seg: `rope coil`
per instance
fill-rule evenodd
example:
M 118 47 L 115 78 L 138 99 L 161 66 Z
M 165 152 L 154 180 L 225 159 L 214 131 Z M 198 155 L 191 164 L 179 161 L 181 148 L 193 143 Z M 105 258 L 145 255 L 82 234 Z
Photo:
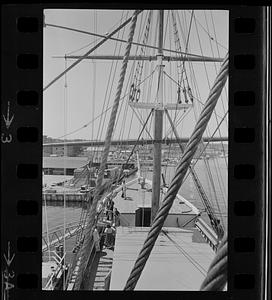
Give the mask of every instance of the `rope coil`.
M 207 126 L 222 90 L 227 79 L 228 71 L 228 53 L 224 60 L 218 75 L 217 76 L 213 87 L 211 90 L 202 112 L 193 132 L 193 133 L 189 140 L 178 167 L 177 167 L 175 175 L 159 210 L 154 220 L 151 228 L 133 268 L 128 279 L 124 290 L 133 290 L 135 287 L 139 279 L 156 241 L 178 191 L 182 183 L 188 169 L 191 161 L 197 149 L 199 143 Z

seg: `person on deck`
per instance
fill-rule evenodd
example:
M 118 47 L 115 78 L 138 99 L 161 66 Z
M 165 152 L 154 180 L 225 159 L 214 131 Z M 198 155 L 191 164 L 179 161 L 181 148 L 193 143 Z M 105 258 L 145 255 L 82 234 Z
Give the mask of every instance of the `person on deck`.
M 125 181 L 124 179 L 122 183 L 123 183 L 122 189 L 122 193 L 121 197 L 125 199 L 127 198 L 126 195 L 126 188 Z
M 116 227 L 120 226 L 120 213 L 117 209 L 116 207 L 114 210 L 114 222 Z
M 106 206 L 107 210 L 107 220 L 112 221 L 113 219 L 113 213 L 114 205 L 114 201 L 110 198 L 107 203 L 107 208 Z
M 96 252 L 99 252 L 100 250 L 100 236 L 97 229 L 97 225 L 96 227 L 95 225 L 93 233 L 93 238 L 96 250 Z
M 105 245 L 107 248 L 111 248 L 113 245 L 113 237 L 115 230 L 115 229 L 108 224 L 105 229 L 104 234 L 105 232 Z
M 141 182 L 141 189 L 145 189 L 145 178 L 143 178 Z

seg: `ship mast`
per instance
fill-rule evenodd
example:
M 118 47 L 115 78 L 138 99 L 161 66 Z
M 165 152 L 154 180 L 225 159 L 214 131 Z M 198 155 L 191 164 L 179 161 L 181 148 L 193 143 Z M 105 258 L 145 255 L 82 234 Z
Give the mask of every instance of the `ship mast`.
M 163 67 L 164 69 L 163 60 L 163 25 L 164 13 L 163 9 L 158 11 L 159 21 L 159 27 L 158 50 L 157 58 L 158 62 L 158 82 L 157 99 L 158 105 L 155 109 L 154 116 L 154 137 L 155 141 L 154 145 L 153 168 L 152 193 L 151 221 L 153 221 L 157 212 L 159 208 L 160 200 L 161 174 L 161 146 L 163 123 Z

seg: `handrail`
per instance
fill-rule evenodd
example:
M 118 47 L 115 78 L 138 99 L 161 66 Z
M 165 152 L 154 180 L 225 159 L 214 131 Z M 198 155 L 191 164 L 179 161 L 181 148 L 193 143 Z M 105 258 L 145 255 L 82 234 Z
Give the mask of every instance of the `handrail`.
M 59 228 L 63 229 L 63 224 L 56 226 L 48 232 L 50 233 L 48 234 L 55 232 L 53 231 L 57 231 L 58 227 Z M 80 223 L 77 221 L 73 221 L 75 222 L 71 222 L 66 225 L 66 227 L 70 227 L 76 224 L 78 225 Z M 48 233 L 45 231 L 41 234 L 44 235 Z
M 63 261 L 66 254 L 64 254 L 60 261 L 57 263 L 58 269 L 50 275 L 50 279 L 48 281 L 46 285 L 43 289 L 44 290 L 52 290 L 54 289 L 53 284 L 53 280 L 59 273 L 62 269 L 62 261 Z
M 215 252 L 217 250 L 218 242 L 218 238 L 216 234 L 211 227 L 208 226 L 202 218 L 198 218 L 196 222 L 195 223 L 196 226 L 203 236 L 207 241 L 208 243 L 212 248 Z
M 69 277 L 67 280 L 67 289 L 69 290 L 73 290 L 76 281 L 75 280 L 77 276 L 78 271 L 78 267 L 77 270 L 76 270 L 79 260 L 81 260 L 82 256 L 78 257 L 79 252 L 80 254 L 80 248 L 77 254 L 76 254 L 72 263 L 71 270 L 69 276 Z M 91 267 L 92 264 L 95 256 L 96 254 L 96 252 L 92 253 L 95 248 L 95 244 L 93 239 L 91 236 L 90 245 L 90 255 L 88 263 L 87 262 L 88 267 Z M 91 262 L 90 266 L 89 263 L 89 262 Z
M 59 229 L 58 229 L 48 233 L 48 235 L 52 237 L 52 236 L 57 235 L 57 234 L 59 231 L 61 236 L 63 234 L 63 230 L 61 228 Z M 66 233 L 68 232 L 69 234 L 69 230 L 74 229 L 76 229 L 78 226 L 79 228 L 82 226 L 76 225 L 68 227 L 67 227 L 65 231 Z M 42 238 L 47 239 L 47 236 L 45 235 L 42 236 L 44 237 Z
M 63 242 L 63 231 L 61 231 L 60 236 L 56 233 L 60 231 L 56 231 L 54 232 L 49 234 L 49 246 L 48 243 L 47 238 L 42 237 L 45 242 L 45 245 L 42 246 L 42 252 L 43 252 L 47 251 L 50 247 L 55 245 L 56 244 L 61 242 L 62 240 Z M 65 235 L 65 239 L 68 239 L 72 237 L 77 234 L 78 231 L 82 229 L 82 226 L 74 226 L 74 228 L 72 232 L 70 231 L 71 227 L 70 228 L 66 228 Z M 54 236 L 56 237 L 53 241 L 52 238 Z M 87 225 L 83 226 L 86 227 L 86 226 Z

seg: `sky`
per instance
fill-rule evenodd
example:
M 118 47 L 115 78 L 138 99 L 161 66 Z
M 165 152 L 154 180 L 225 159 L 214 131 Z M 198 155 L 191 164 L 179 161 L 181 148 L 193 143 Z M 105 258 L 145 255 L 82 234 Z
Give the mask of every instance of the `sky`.
M 43 134 L 55 138 L 59 138 L 66 135 L 67 139 L 103 139 L 105 135 L 112 104 L 115 96 L 122 61 L 100 60 L 89 60 L 84 60 L 44 91 L 43 96 Z M 228 22 L 228 11 L 187 11 L 174 11 L 178 32 L 179 42 L 174 43 L 178 36 L 173 34 L 172 12 L 164 11 L 164 48 L 175 50 L 180 45 L 181 51 L 185 51 L 187 39 L 188 45 L 187 51 L 194 54 L 224 58 L 228 50 L 229 27 Z M 75 61 L 71 59 L 65 59 L 64 55 L 83 55 L 97 42 L 102 39 L 93 36 L 66 30 L 44 26 L 44 49 L 43 60 L 44 68 L 43 85 L 45 86 Z M 46 24 L 60 25 L 95 33 L 105 34 L 110 32 L 132 15 L 133 11 L 113 10 L 74 10 L 48 9 L 44 11 Z M 180 136 L 187 137 L 191 134 L 202 105 L 199 101 L 205 102 L 220 67 L 220 63 L 206 62 L 189 63 L 185 62 L 185 68 L 188 81 L 193 93 L 195 106 L 186 112 L 171 112 L 172 119 L 177 121 L 177 128 Z M 137 110 L 137 116 L 128 105 L 128 98 L 129 90 L 134 78 L 137 62 L 129 61 L 127 71 L 120 103 L 118 117 L 113 139 L 119 139 L 138 138 L 142 125 L 150 112 L 145 110 Z M 142 70 L 140 93 L 140 101 L 147 102 L 157 102 L 157 61 L 152 62 L 146 61 Z M 168 75 L 163 76 L 163 103 L 177 103 L 177 86 L 178 72 L 183 68 L 182 63 L 170 62 L 165 62 L 164 70 Z M 228 88 L 227 83 L 216 108 L 216 114 L 211 119 L 209 127 L 204 136 L 210 136 L 228 109 Z M 91 55 L 124 55 L 125 44 L 108 40 Z M 139 42 L 143 41 L 149 11 L 144 11 L 137 17 L 137 24 L 133 40 Z M 157 45 L 157 11 L 153 10 L 148 40 L 148 44 Z M 145 55 L 157 55 L 156 50 L 132 46 L 131 55 L 145 51 Z M 145 131 L 141 137 L 150 138 L 149 134 L 153 135 L 153 120 L 151 117 L 146 128 L 149 133 Z M 227 119 L 222 122 L 221 130 L 214 136 L 227 136 L 228 132 Z M 129 26 L 129 24 L 115 36 L 126 40 L 128 36 Z M 169 123 L 165 116 L 163 127 L 163 136 L 169 132 Z M 103 118 L 98 116 L 107 108 L 107 114 L 103 114 Z M 164 51 L 164 55 L 177 55 Z M 76 131 L 73 135 L 68 133 Z

